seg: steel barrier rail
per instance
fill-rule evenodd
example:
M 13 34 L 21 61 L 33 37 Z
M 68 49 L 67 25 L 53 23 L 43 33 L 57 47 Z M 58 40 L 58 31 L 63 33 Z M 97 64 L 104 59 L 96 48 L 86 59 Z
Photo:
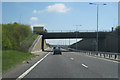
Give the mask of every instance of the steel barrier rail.
M 96 30 L 76 30 L 78 31 L 74 30 L 47 30 L 47 32 L 96 32 Z M 101 32 L 110 32 L 112 31 L 101 30 L 103 31 L 98 31 Z
M 120 53 L 107 52 L 93 51 L 88 51 L 78 50 L 70 48 L 67 49 L 73 51 L 81 52 L 88 55 L 101 57 L 106 58 L 112 59 L 120 61 Z
M 94 30 L 76 30 L 78 31 L 74 30 L 47 30 L 47 32 L 97 32 Z

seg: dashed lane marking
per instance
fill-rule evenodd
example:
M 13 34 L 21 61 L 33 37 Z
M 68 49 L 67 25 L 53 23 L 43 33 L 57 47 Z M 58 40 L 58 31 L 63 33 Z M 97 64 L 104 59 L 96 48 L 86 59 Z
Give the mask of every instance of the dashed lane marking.
M 88 68 L 88 66 L 84 64 L 82 64 L 83 67 Z
M 74 58 L 69 58 L 72 60 L 74 60 Z

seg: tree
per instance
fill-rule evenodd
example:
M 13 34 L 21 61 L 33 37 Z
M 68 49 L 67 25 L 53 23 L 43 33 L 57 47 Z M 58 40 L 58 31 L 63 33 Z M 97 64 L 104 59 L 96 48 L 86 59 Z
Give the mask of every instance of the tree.
M 115 30 L 118 34 L 119 36 L 120 34 L 120 26 L 117 26 Z
M 2 24 L 2 49 L 11 49 L 15 50 L 19 48 L 20 46 L 20 42 L 21 42 L 26 39 L 26 38 L 32 34 L 32 31 L 29 25 L 19 24 L 15 22 L 16 23 L 10 24 Z

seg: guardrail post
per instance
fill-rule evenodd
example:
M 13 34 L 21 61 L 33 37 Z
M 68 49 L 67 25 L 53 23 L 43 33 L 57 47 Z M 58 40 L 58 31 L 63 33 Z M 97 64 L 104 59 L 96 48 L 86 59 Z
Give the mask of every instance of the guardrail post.
M 116 59 L 117 57 L 116 53 L 114 58 Z
M 109 54 L 109 59 L 111 56 L 111 54 Z
M 120 55 L 118 54 L 117 53 L 117 57 L 120 62 Z
M 98 57 L 98 52 L 96 54 Z
M 112 54 L 110 54 L 110 57 L 112 57 Z
M 108 57 L 108 54 L 105 55 Z
M 105 59 L 105 53 L 103 54 L 104 56 Z

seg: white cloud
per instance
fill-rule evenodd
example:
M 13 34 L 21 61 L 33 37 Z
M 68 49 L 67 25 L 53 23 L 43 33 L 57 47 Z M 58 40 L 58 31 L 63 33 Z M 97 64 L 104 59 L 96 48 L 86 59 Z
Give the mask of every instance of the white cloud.
M 64 13 L 70 10 L 71 9 L 67 7 L 63 4 L 53 4 L 55 5 L 51 5 L 46 8 L 46 11 L 51 12 L 55 12 Z
M 64 13 L 68 12 L 71 8 L 69 8 L 63 4 L 56 4 L 48 6 L 47 5 L 46 9 L 42 10 L 33 10 L 34 15 L 35 14 L 45 12 L 53 12 Z
M 33 13 L 36 14 L 37 12 L 37 10 L 33 10 Z
M 36 17 L 31 17 L 30 20 L 33 21 L 37 21 L 39 19 Z
M 44 12 L 46 10 L 33 10 L 33 13 L 36 14 Z

